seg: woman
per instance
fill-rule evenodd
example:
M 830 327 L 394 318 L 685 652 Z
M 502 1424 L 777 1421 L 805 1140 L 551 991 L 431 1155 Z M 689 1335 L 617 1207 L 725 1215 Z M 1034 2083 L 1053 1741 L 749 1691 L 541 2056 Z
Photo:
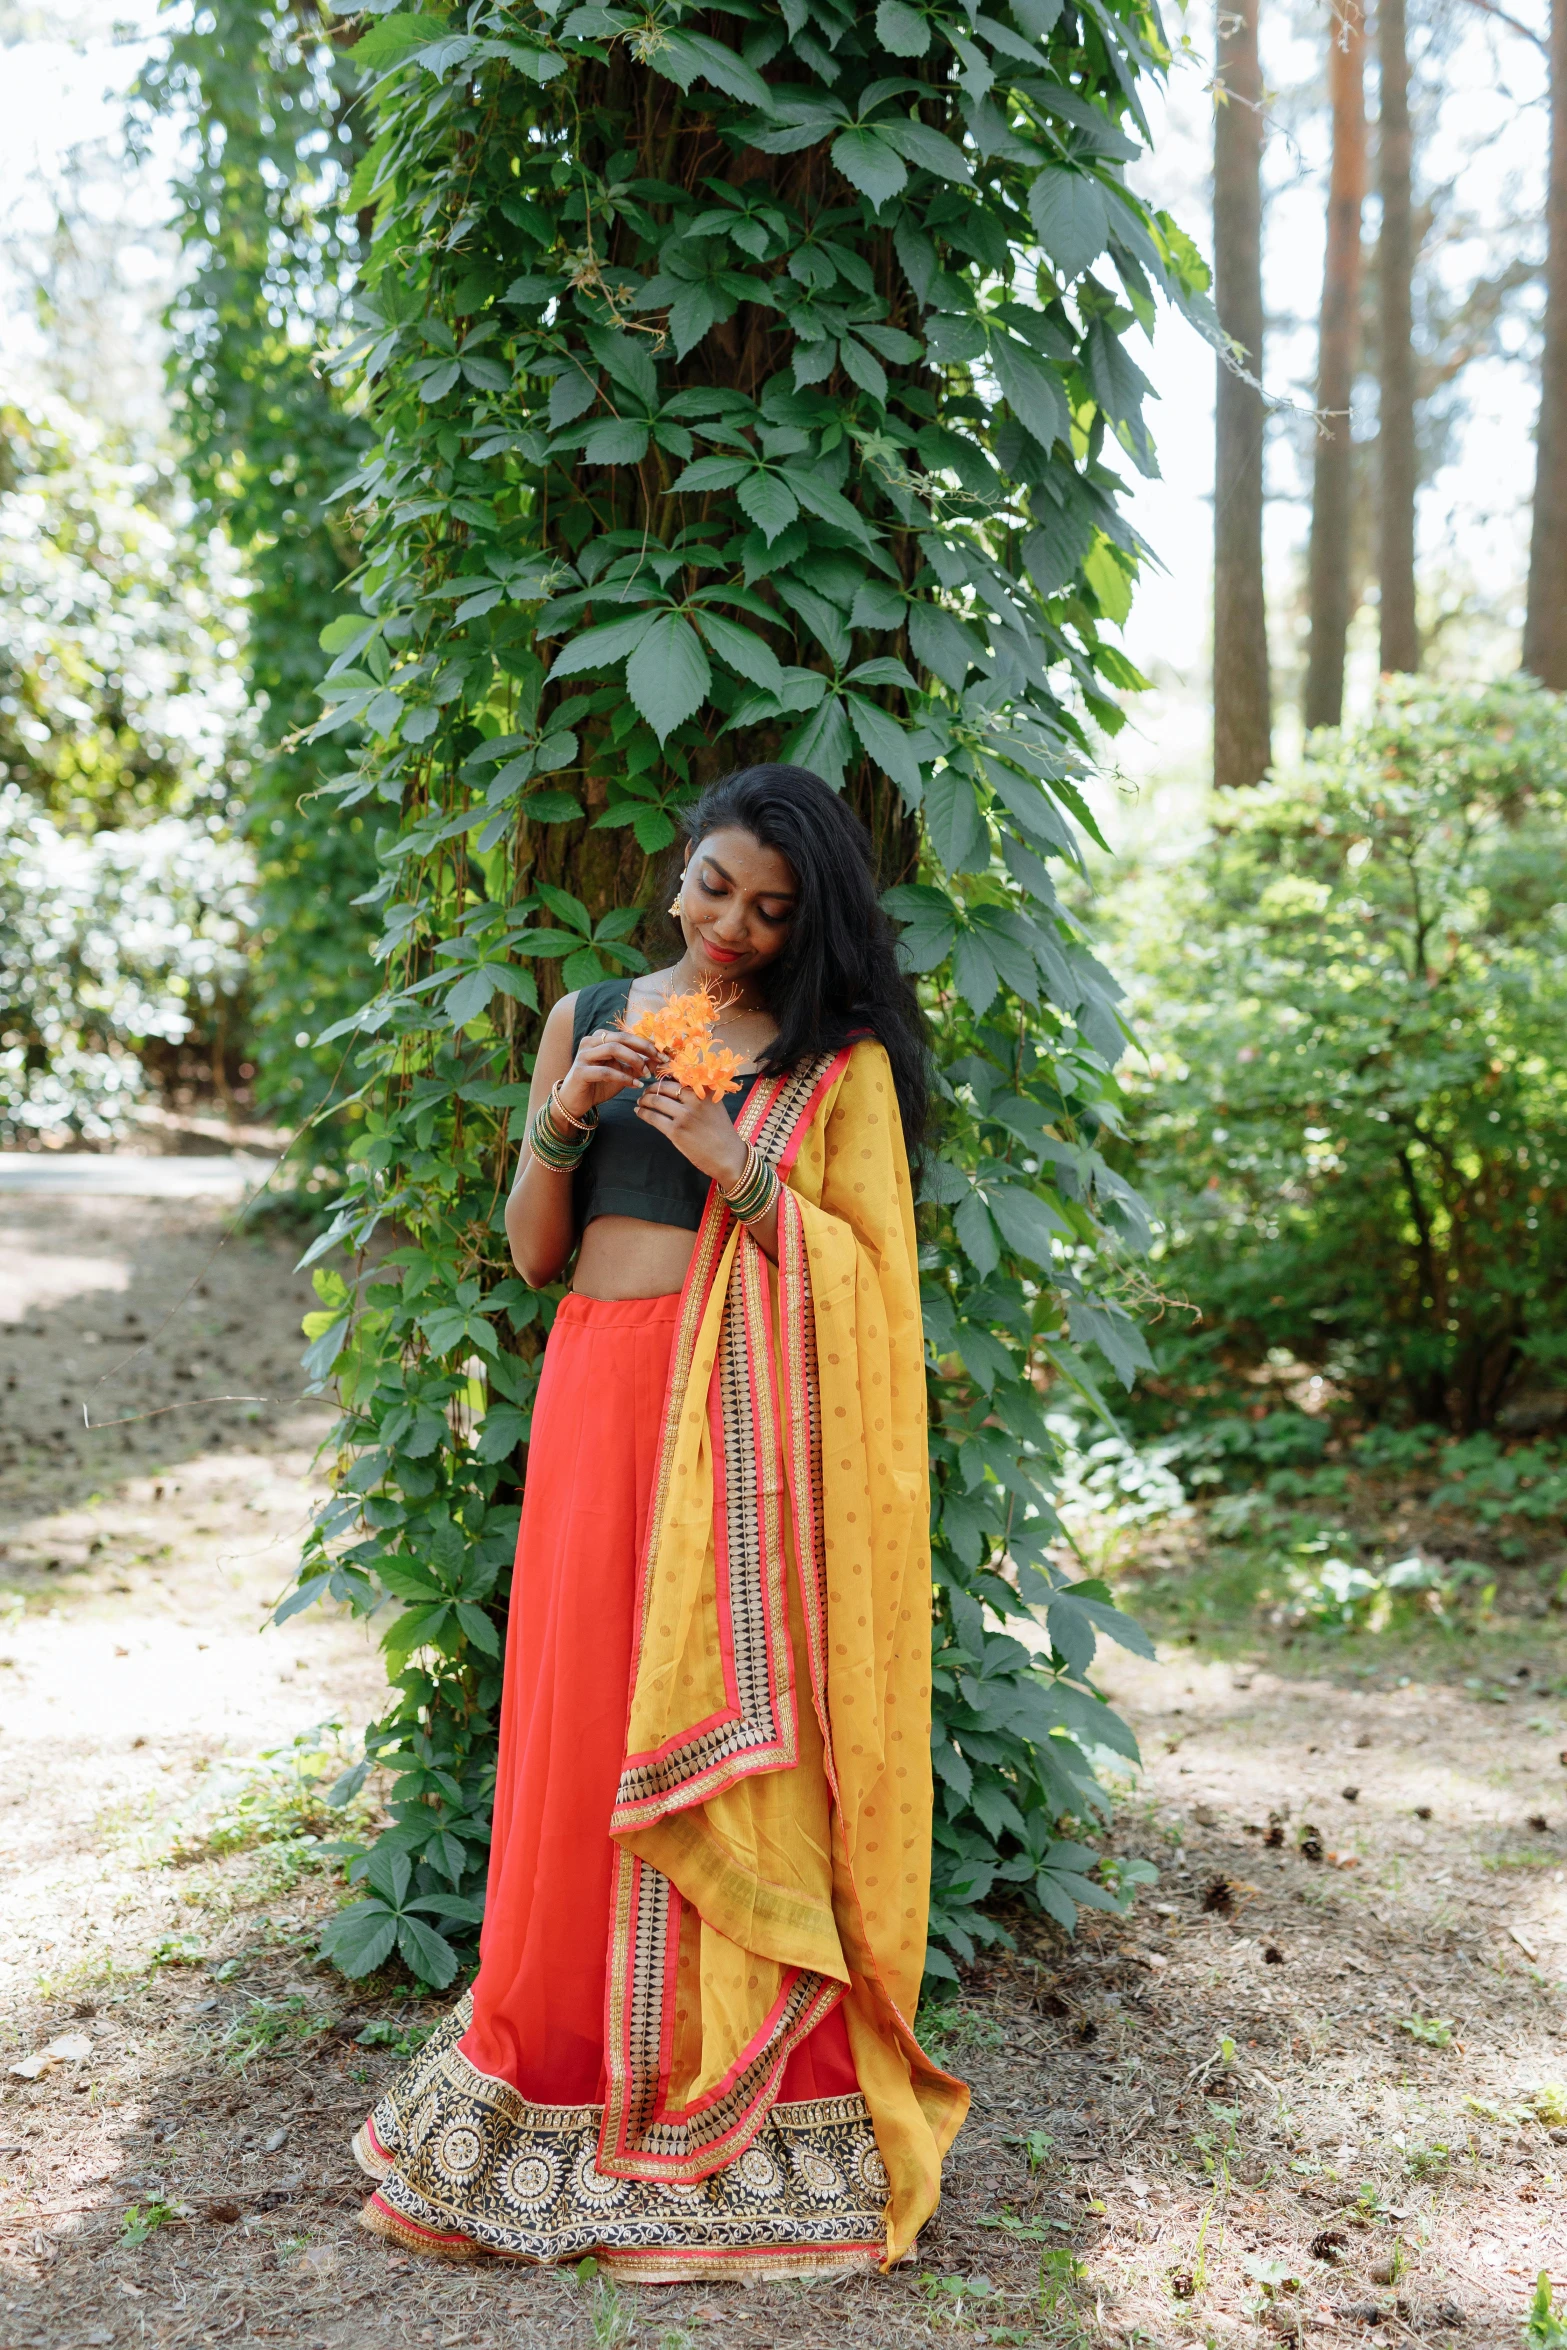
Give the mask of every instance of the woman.
M 930 1825 L 928 1512 L 924 1385 L 907 1138 L 920 1136 L 927 1083 L 920 1016 L 877 902 L 866 834 L 825 783 L 798 768 L 763 765 L 718 783 L 691 813 L 676 916 L 686 945 L 673 969 L 568 995 L 547 1019 L 530 1094 L 527 1141 L 505 1219 L 515 1265 L 534 1286 L 575 1273 L 553 1324 L 535 1406 L 511 1608 L 486 1919 L 473 1991 L 359 2133 L 355 2153 L 380 2184 L 365 2223 L 407 2245 L 463 2258 L 485 2250 L 542 2261 L 596 2256 L 633 2280 L 812 2273 L 902 2259 L 937 2202 L 941 2157 L 963 2119 L 968 2093 L 923 2056 L 910 2029 L 924 1961 Z M 718 1038 L 743 1064 L 739 1090 L 714 1100 L 676 1082 L 628 1023 L 703 984 L 721 992 Z

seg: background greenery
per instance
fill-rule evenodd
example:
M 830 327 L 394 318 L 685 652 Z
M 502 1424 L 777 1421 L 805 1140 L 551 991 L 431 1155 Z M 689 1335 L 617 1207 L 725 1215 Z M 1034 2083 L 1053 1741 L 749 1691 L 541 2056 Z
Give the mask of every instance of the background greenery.
M 1075 1831 L 1108 1808 L 1095 1765 L 1136 1746 L 1088 1678 L 1100 1634 L 1142 1642 L 1105 1590 L 1053 1562 L 1053 1448 L 1036 1381 L 1047 1374 L 1094 1398 L 1093 1356 L 1128 1380 L 1143 1354 L 1116 1266 L 1144 1232 L 1135 1196 L 1098 1147 L 1117 1118 L 1118 993 L 1059 906 L 1050 862 L 1074 857 L 1088 719 L 1120 723 L 1107 689 L 1137 682 L 1101 628 L 1125 610 L 1138 549 L 1117 513 L 1118 463 L 1153 464 L 1126 334 L 1160 289 L 1194 305 L 1203 275 L 1186 241 L 1126 191 L 1138 79 L 1163 61 L 1156 26 L 1140 13 L 1025 6 L 1008 19 L 883 6 L 874 24 L 789 4 L 714 11 L 381 12 L 353 55 L 375 86 L 375 133 L 353 193 L 376 210 L 358 337 L 338 369 L 376 417 L 354 502 L 364 550 L 358 604 L 328 627 L 321 742 L 355 727 L 367 738 L 328 794 L 381 820 L 382 993 L 345 1022 L 366 1112 L 341 1211 L 322 1243 L 313 1368 L 341 1393 L 340 1482 L 285 1613 L 324 1596 L 381 1611 L 394 1697 L 367 1750 L 394 1778 L 390 1828 L 356 1864 L 368 1888 L 328 1937 L 345 1968 L 367 1970 L 395 1945 L 428 1980 L 449 1980 L 482 1891 L 507 1566 L 538 1351 L 554 1305 L 509 1274 L 499 1215 L 538 1019 L 558 992 L 668 950 L 660 856 L 677 837 L 672 809 L 726 765 L 777 754 L 817 767 L 865 815 L 936 1020 L 947 1117 L 925 1211 L 937 1576 L 937 1972 L 1003 1929 L 979 1905 L 1003 1887 L 1061 1918 L 1124 1898 Z
M 1201 1329 L 1174 1333 L 1166 1354 L 1187 1375 L 1279 1357 L 1318 1373 L 1364 1416 L 1401 1415 L 1466 1434 L 1491 1427 L 1521 1397 L 1567 1384 L 1567 1091 L 1561 1041 L 1567 1030 L 1567 719 L 1557 698 L 1523 680 L 1480 689 L 1409 682 L 1386 687 L 1369 724 L 1314 738 L 1302 768 L 1232 802 L 1195 860 L 1123 888 L 1129 958 L 1140 974 L 1139 1033 L 1149 1055 L 1133 1121 L 1135 1171 L 1158 1209 L 1160 1282 L 1202 1304 Z

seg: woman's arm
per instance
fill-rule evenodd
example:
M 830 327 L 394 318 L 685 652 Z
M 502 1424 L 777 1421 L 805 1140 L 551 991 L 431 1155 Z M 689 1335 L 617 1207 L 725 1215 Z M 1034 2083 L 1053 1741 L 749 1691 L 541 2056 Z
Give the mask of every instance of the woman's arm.
M 505 1222 L 513 1263 L 524 1280 L 537 1289 L 559 1278 L 575 1243 L 571 1172 L 553 1170 L 536 1161 L 527 1147 L 526 1133 L 537 1110 L 558 1083 L 557 1101 L 571 1117 L 581 1117 L 629 1085 L 644 1081 L 655 1057 L 650 1046 L 622 1030 L 602 1030 L 586 1037 L 574 1058 L 571 1045 L 576 997 L 568 994 L 553 1008 L 546 1022 L 531 1083 L 524 1139 L 517 1175 L 506 1205 Z

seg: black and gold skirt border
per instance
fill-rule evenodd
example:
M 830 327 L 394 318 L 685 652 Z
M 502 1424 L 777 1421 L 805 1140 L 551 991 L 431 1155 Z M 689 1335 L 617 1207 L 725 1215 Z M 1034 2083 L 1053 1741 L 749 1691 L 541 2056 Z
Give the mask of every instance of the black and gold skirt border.
M 472 2019 L 465 1997 L 442 2023 L 394 2088 L 380 2100 L 352 2142 L 355 2159 L 379 2184 L 361 2213 L 362 2225 L 408 2249 L 452 2261 L 499 2257 L 540 2264 L 572 2263 L 591 2256 L 629 2282 L 711 2281 L 728 2276 L 803 2277 L 878 2267 L 884 2258 L 886 2177 L 863 2099 L 857 2095 L 776 2104 L 758 2135 L 738 2159 L 700 2182 L 679 2185 L 610 2176 L 597 2170 L 602 2107 L 533 2104 L 508 2083 L 477 2071 L 456 2046 Z

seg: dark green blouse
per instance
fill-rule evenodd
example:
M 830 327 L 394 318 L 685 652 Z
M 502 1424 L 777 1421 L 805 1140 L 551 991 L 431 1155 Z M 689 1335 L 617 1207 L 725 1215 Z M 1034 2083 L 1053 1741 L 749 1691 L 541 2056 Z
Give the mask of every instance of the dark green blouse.
M 710 1190 L 710 1179 L 636 1115 L 637 1089 L 628 1088 L 600 1106 L 598 1126 L 573 1179 L 574 1216 L 579 1235 L 596 1216 L 619 1215 L 696 1231 L 700 1223 Z M 577 996 L 573 1027 L 573 1056 L 589 1032 L 613 1026 L 626 1009 L 632 981 L 620 978 L 584 987 Z M 733 1120 L 756 1081 L 754 1076 L 744 1079 L 741 1090 L 725 1097 L 725 1107 Z

